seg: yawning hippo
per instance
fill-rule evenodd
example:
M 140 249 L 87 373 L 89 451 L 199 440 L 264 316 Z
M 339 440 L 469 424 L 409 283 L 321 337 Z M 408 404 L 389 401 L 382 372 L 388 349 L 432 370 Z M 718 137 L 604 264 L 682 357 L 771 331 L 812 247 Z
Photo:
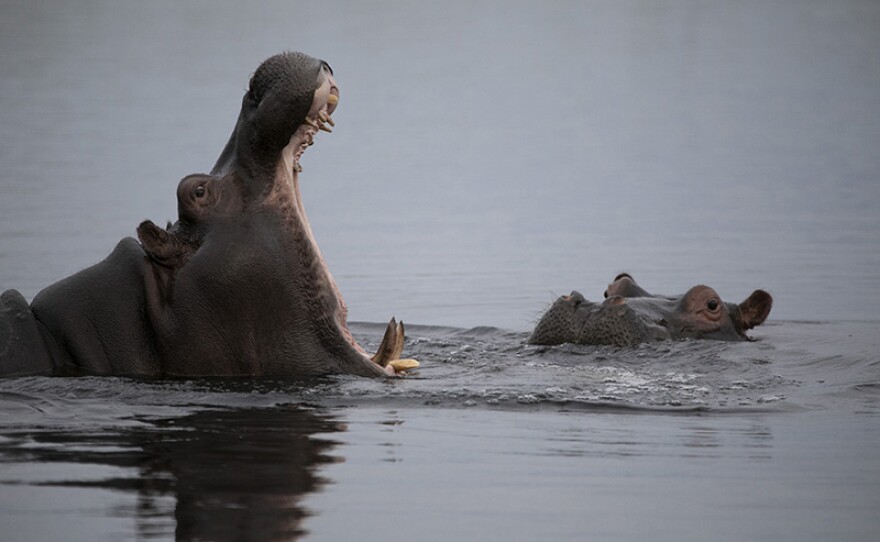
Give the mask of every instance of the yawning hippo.
M 282 53 L 262 62 L 252 77 L 233 133 L 210 174 L 185 177 L 177 188 L 179 220 L 165 230 L 148 221 L 138 227 L 139 242 L 124 238 L 106 260 L 42 290 L 29 307 L 18 291 L 5 292 L 0 300 L 0 374 L 120 374 L 158 377 L 167 376 L 228 375 L 296 376 L 344 373 L 368 376 L 391 374 L 403 348 L 404 326 L 392 319 L 378 353 L 371 359 L 354 340 L 346 326 L 346 307 L 317 246 L 302 204 L 299 184 L 300 158 L 319 130 L 330 131 L 331 117 L 339 100 L 339 91 L 328 63 L 299 53 Z
M 713 289 L 703 285 L 695 286 L 681 296 L 669 297 L 655 296 L 642 289 L 628 273 L 617 275 L 604 294 L 606 298 L 602 303 L 588 301 L 577 291 L 556 300 L 539 321 L 529 339 L 530 344 L 551 345 L 565 343 L 626 346 L 656 340 L 695 338 L 726 340 L 747 340 L 746 331 L 764 322 L 771 310 L 772 296 L 763 290 L 756 290 L 741 304 L 725 303 Z

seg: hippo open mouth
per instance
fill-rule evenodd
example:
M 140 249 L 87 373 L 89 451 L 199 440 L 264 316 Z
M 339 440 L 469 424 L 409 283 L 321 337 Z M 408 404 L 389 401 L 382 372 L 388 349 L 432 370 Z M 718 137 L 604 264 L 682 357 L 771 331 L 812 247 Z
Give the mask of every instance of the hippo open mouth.
M 304 121 L 292 135 L 288 144 L 283 150 L 280 170 L 276 174 L 276 190 L 280 191 L 278 205 L 286 194 L 293 198 L 292 205 L 286 208 L 290 220 L 295 223 L 292 227 L 305 233 L 308 252 L 312 253 L 318 289 L 325 291 L 325 306 L 339 332 L 352 347 L 363 356 L 370 357 L 353 337 L 347 325 L 348 309 L 343 297 L 329 269 L 317 243 L 304 207 L 300 183 L 300 175 L 303 170 L 300 160 L 305 151 L 314 144 L 319 131 L 331 133 L 335 123 L 331 116 L 339 102 L 339 88 L 326 62 L 320 71 L 311 107 Z M 391 318 L 381 344 L 376 354 L 371 357 L 371 361 L 384 368 L 389 375 L 416 366 L 415 360 L 401 360 L 400 356 L 403 350 L 405 337 L 404 323 Z
M 251 78 L 234 131 L 210 174 L 185 177 L 178 187 L 178 222 L 164 231 L 147 221 L 137 230 L 144 249 L 158 267 L 159 291 L 147 298 L 159 300 L 150 307 L 157 329 L 176 338 L 162 345 L 173 344 L 167 357 L 186 355 L 230 359 L 242 367 L 235 372 L 258 374 L 304 374 L 350 373 L 364 375 L 395 374 L 418 365 L 414 360 L 401 360 L 405 334 L 404 325 L 391 318 L 378 352 L 371 358 L 353 337 L 347 325 L 347 307 L 317 243 L 304 206 L 300 184 L 302 155 L 315 142 L 319 131 L 331 132 L 335 123 L 332 117 L 340 100 L 338 86 L 327 63 L 300 53 L 282 53 L 264 61 Z M 209 331 L 218 347 L 197 348 L 185 343 L 182 330 L 188 327 Z
M 339 90 L 327 63 L 302 53 L 288 52 L 270 57 L 254 71 L 231 136 L 210 173 L 189 175 L 177 187 L 178 220 L 163 229 L 147 219 L 137 227 L 138 239 L 124 238 L 108 258 L 39 292 L 30 307 L 19 292 L 5 293 L 0 301 L 0 372 L 7 374 L 108 374 L 157 377 L 228 376 L 298 377 L 337 374 L 369 376 L 395 375 L 419 364 L 413 360 L 401 360 L 405 328 L 392 317 L 377 353 L 370 358 L 352 337 L 347 325 L 347 308 L 316 242 L 302 202 L 300 186 L 300 159 L 320 131 L 330 132 L 334 123 L 331 117 L 339 101 Z M 11 316 L 17 324 L 13 328 L 6 324 Z

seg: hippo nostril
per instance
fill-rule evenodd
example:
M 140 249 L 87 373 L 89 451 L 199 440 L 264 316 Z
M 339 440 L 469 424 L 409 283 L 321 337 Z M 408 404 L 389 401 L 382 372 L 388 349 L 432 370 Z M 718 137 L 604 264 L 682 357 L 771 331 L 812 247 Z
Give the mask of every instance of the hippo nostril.
M 710 311 L 714 311 L 718 308 L 719 304 L 717 300 L 713 298 L 708 301 L 707 306 Z

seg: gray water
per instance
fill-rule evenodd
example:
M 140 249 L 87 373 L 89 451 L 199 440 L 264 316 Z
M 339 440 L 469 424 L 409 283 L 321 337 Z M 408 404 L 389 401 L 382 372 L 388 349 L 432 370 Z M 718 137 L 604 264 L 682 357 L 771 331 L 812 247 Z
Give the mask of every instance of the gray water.
M 41 288 L 100 260 L 143 219 L 175 219 L 177 180 L 209 169 L 230 133 L 248 77 L 261 59 L 292 48 L 325 58 L 333 68 L 342 93 L 333 135 L 322 134 L 303 159 L 304 200 L 319 244 L 357 322 L 383 322 L 393 315 L 408 322 L 408 352 L 424 362 L 419 372 L 398 383 L 341 378 L 318 382 L 214 381 L 141 382 L 123 379 L 11 379 L 0 381 L 0 533 L 11 540 L 245 539 L 528 540 L 874 540 L 880 528 L 880 318 L 880 53 L 880 2 L 504 2 L 380 3 L 323 1 L 244 4 L 229 2 L 2 2 L 0 18 L 0 290 L 15 288 L 31 299 Z M 775 296 L 773 312 L 752 343 L 669 343 L 630 349 L 525 346 L 526 332 L 554 296 L 577 289 L 593 300 L 617 272 L 630 271 L 648 290 L 672 295 L 704 282 L 733 302 L 762 287 Z M 375 348 L 382 332 L 378 324 L 356 324 L 358 339 Z

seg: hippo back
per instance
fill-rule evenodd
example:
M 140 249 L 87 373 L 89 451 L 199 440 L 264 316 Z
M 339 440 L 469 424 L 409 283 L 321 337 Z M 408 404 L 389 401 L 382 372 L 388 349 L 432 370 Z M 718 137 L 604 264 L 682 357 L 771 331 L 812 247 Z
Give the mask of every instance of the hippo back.
M 34 316 L 51 336 L 46 339 L 58 372 L 65 374 L 102 374 L 156 376 L 160 374 L 158 359 L 153 344 L 153 334 L 146 320 L 144 289 L 145 253 L 134 238 L 126 238 L 119 242 L 113 252 L 103 261 L 45 288 L 34 299 L 31 306 Z

